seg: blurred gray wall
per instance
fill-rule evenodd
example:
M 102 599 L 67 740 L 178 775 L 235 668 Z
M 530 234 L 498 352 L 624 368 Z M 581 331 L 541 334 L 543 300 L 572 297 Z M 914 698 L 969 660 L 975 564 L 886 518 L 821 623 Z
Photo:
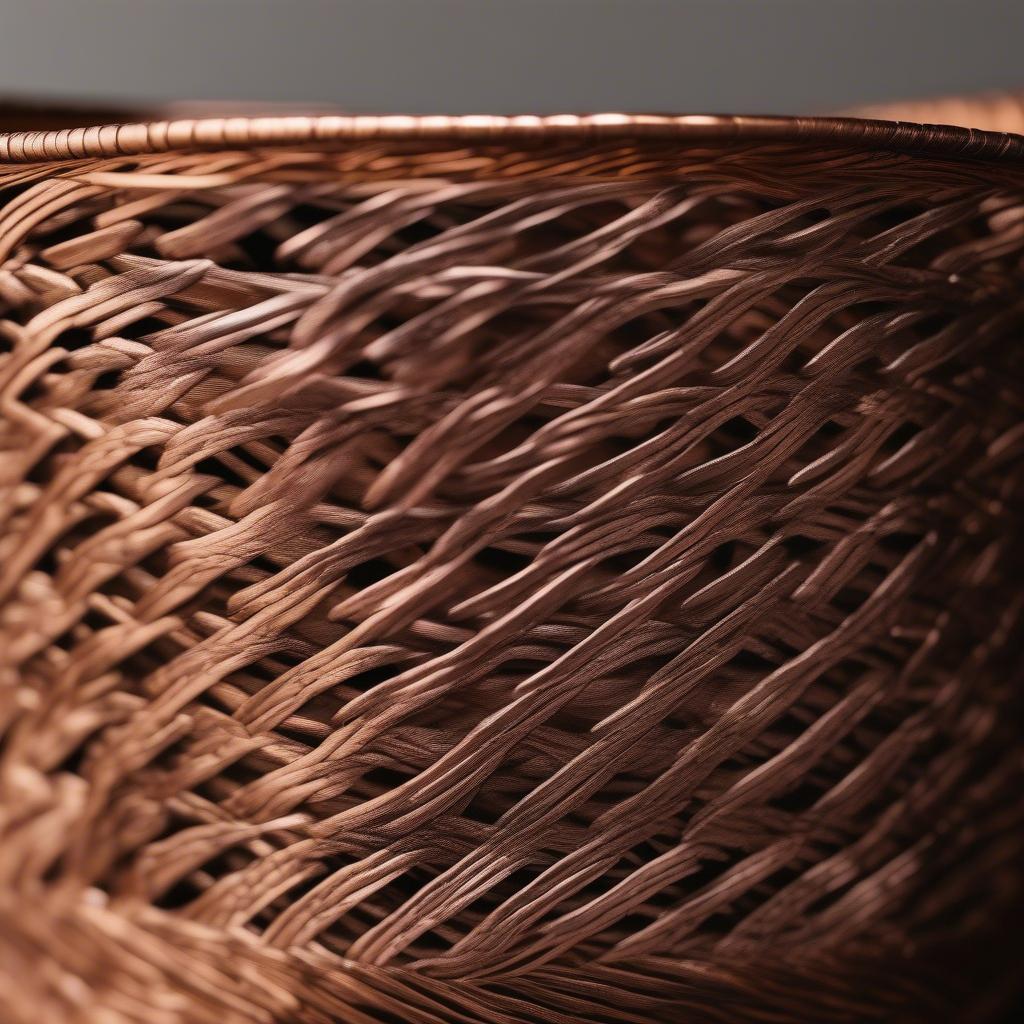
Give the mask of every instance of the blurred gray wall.
M 859 102 L 1024 86 L 1024 0 L 0 0 L 0 94 L 142 101 L 196 98 L 322 102 L 364 112 L 655 110 L 758 113 L 822 111 Z

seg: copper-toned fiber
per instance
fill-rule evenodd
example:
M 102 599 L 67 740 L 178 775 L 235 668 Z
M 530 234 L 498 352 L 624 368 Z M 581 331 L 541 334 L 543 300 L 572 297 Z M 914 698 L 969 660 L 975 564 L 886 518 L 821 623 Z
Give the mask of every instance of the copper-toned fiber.
M 0 137 L 0 648 L 0 1018 L 4 1024 L 662 1024 L 981 1020 L 1004 1000 L 1018 966 L 1002 923 L 1020 907 L 1022 846 L 1020 715 L 1024 627 L 1024 139 L 1014 135 L 841 119 L 364 119 L 228 118 L 16 133 Z

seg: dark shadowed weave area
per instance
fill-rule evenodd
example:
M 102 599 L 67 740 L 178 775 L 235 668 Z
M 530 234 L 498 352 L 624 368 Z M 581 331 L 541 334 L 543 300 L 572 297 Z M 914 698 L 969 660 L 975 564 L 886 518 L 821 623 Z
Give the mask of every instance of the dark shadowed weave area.
M 742 119 L 381 120 L 336 118 L 164 123 L 0 137 L 0 705 L 0 1007 L 11 1024 L 517 1024 L 982 1020 L 1013 980 L 998 925 L 1021 898 L 1022 507 L 1024 167 L 1020 137 L 880 124 Z

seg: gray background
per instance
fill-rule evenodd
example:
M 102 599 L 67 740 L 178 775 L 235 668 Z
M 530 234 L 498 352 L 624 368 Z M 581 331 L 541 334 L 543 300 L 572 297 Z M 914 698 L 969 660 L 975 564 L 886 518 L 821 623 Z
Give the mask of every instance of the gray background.
M 416 112 L 642 110 L 763 113 L 823 111 L 859 102 L 1024 86 L 1024 0 L 0 0 L 0 95 L 143 101 L 166 98 L 268 100 L 336 104 L 356 112 Z

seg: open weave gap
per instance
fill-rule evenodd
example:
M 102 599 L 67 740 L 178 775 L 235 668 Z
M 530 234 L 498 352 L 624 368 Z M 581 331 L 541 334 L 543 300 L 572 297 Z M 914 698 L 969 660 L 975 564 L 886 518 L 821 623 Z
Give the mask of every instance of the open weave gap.
M 1002 167 L 779 145 L 638 146 L 614 141 L 534 147 L 385 144 L 154 155 L 3 168 L 0 222 L 0 1007 L 21 1022 L 496 1022 L 961 1020 L 963 993 L 936 960 L 1019 899 L 1020 771 L 1013 720 L 1021 678 L 1021 265 L 1024 225 L 1019 173 Z

